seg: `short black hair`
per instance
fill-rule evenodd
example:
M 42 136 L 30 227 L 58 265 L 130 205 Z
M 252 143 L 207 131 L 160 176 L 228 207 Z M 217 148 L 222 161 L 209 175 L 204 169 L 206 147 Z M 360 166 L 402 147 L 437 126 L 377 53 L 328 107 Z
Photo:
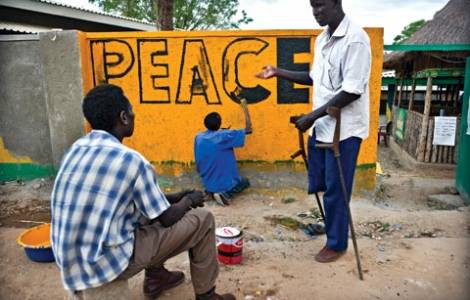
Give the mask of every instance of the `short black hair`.
M 130 103 L 124 94 L 122 89 L 118 86 L 110 84 L 100 84 L 89 91 L 83 100 L 82 107 L 83 113 L 86 119 L 90 124 L 93 129 L 111 131 L 117 123 L 121 111 L 130 111 Z
M 205 117 L 204 122 L 205 127 L 210 130 L 215 131 L 219 129 L 221 125 L 221 115 L 216 112 L 211 112 Z

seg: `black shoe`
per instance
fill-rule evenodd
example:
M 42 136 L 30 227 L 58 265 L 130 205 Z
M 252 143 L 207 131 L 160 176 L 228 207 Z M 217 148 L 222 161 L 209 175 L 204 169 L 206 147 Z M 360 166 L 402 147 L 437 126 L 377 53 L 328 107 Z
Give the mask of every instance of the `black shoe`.
M 179 271 L 171 272 L 167 270 L 163 267 L 157 268 L 145 269 L 145 276 L 144 280 L 143 289 L 145 296 L 149 298 L 154 299 L 158 298 L 162 293 L 183 283 L 184 279 L 184 273 Z
M 236 300 L 235 296 L 232 294 L 228 293 L 220 295 L 215 292 L 215 287 L 208 292 L 204 294 L 202 294 L 196 295 L 196 300 Z

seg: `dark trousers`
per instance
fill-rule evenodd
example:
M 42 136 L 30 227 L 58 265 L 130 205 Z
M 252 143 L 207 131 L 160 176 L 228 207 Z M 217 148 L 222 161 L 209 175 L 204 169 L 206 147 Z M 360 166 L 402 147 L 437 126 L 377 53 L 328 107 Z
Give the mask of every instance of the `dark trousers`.
M 341 183 L 337 163 L 332 150 L 316 148 L 315 143 L 317 144 L 315 131 L 308 141 L 308 161 L 309 165 L 308 174 L 308 193 L 312 194 L 316 192 L 324 192 L 323 199 L 325 214 L 325 226 L 327 238 L 326 246 L 331 249 L 338 251 L 342 251 L 348 248 L 348 232 L 349 220 L 347 207 L 343 198 Z M 346 185 L 349 201 L 351 194 L 355 169 L 360 146 L 362 139 L 355 137 L 351 137 L 340 142 L 340 158 Z
M 164 227 L 158 222 L 153 222 L 144 218 L 139 219 L 140 227 L 135 230 L 134 252 L 127 269 L 120 276 L 121 279 L 128 279 L 135 275 L 144 269 L 149 269 L 163 266 L 164 262 L 170 258 L 184 251 L 188 251 L 189 255 L 191 278 L 194 290 L 196 294 L 201 294 L 205 293 L 215 286 L 215 282 L 218 275 L 219 269 L 216 255 L 215 226 L 215 222 L 212 213 L 204 209 L 199 208 L 188 211 L 178 222 L 169 227 Z

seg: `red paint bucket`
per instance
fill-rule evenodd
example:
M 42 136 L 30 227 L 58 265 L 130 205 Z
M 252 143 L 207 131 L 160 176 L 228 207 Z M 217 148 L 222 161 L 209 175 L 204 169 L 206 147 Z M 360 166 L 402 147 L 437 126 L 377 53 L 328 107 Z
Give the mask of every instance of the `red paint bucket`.
M 218 260 L 222 263 L 229 265 L 233 265 L 238 264 L 242 262 L 243 238 L 243 232 L 237 228 L 231 227 L 221 227 L 216 229 L 216 236 L 218 255 Z

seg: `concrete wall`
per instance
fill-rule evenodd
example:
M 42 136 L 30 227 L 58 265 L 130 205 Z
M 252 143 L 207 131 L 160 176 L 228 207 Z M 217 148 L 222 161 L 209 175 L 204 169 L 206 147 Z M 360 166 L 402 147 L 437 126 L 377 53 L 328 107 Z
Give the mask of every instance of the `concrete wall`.
M 80 105 L 83 94 L 82 90 L 80 50 L 78 42 L 78 32 L 72 31 L 46 33 L 36 36 L 31 35 L 17 36 L 2 36 L 0 42 L 0 101 L 0 181 L 35 178 L 54 175 L 56 169 L 62 156 L 71 143 L 84 132 Z
M 260 80 L 253 76 L 267 64 L 294 70 L 309 70 L 312 61 L 315 39 L 321 30 L 269 30 L 265 31 L 170 32 L 98 33 L 87 33 L 82 37 L 84 86 L 86 91 L 101 82 L 113 83 L 122 87 L 132 103 L 136 118 L 136 126 L 133 137 L 124 142 L 154 162 L 179 162 L 188 163 L 194 161 L 193 142 L 197 132 L 204 130 L 203 117 L 211 111 L 218 111 L 223 118 L 222 127 L 240 128 L 244 126 L 243 115 L 237 101 L 230 93 L 238 91 L 247 99 L 255 132 L 247 138 L 246 147 L 237 151 L 237 158 L 241 160 L 274 162 L 289 160 L 291 154 L 297 150 L 297 132 L 289 122 L 290 116 L 308 112 L 312 109 L 312 88 L 293 84 L 281 79 Z M 373 190 L 375 186 L 375 169 L 377 150 L 377 137 L 383 53 L 383 29 L 368 28 L 372 49 L 372 69 L 370 83 L 370 137 L 362 143 L 356 185 L 360 189 Z
M 50 134 L 48 124 L 45 89 L 43 80 L 44 76 L 41 61 L 39 40 L 15 40 L 11 41 L 0 41 L 0 88 L 0 136 L 4 142 L 4 147 L 17 156 L 28 156 L 30 160 L 43 164 L 51 163 L 52 156 L 50 145 Z
M 81 102 L 83 97 L 83 90 L 81 66 L 81 53 L 77 31 L 65 31 L 63 32 L 49 32 L 40 34 L 40 42 L 42 61 L 46 91 L 46 97 L 48 112 L 49 127 L 51 135 L 51 139 L 52 161 L 55 166 L 59 165 L 63 155 L 70 146 L 75 140 L 83 135 L 84 131 L 84 124 L 81 106 Z

